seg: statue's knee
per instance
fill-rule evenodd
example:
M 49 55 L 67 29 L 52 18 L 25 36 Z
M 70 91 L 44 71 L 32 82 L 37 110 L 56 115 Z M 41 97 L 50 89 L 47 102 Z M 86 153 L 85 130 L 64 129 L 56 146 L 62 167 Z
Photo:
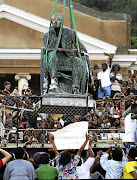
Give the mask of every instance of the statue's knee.
M 82 66 L 82 62 L 80 58 L 76 57 L 75 57 L 73 61 L 74 66 L 75 65 Z
M 48 54 L 48 60 L 47 58 L 48 62 L 48 66 L 52 68 L 54 67 L 52 66 L 58 66 L 58 59 L 56 55 L 54 57 L 53 56 L 51 60 L 50 58 L 50 54 L 52 53 Z

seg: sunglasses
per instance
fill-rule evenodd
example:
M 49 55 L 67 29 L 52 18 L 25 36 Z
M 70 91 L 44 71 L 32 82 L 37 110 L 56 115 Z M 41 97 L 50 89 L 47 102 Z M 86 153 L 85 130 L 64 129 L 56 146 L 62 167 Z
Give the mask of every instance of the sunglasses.
M 53 23 L 58 22 L 56 23 L 60 23 L 60 19 L 55 18 L 54 20 L 53 18 Z

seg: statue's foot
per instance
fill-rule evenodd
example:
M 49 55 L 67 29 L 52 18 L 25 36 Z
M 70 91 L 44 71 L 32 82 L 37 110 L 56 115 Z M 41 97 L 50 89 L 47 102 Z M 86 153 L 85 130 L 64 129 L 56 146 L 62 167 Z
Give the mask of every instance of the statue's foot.
M 51 88 L 53 89 L 49 89 L 48 92 L 49 93 L 56 93 L 57 89 L 56 91 L 56 88 Z
M 64 91 L 58 87 L 51 89 L 49 89 L 48 93 L 64 93 Z
M 49 89 L 50 90 L 58 88 L 57 87 L 57 85 L 55 84 L 50 84 Z
M 78 88 L 73 88 L 73 94 L 82 94 L 80 93 Z
M 58 83 L 57 78 L 52 78 L 51 81 L 51 83 L 49 87 L 49 90 L 56 89 L 58 86 L 57 87 Z

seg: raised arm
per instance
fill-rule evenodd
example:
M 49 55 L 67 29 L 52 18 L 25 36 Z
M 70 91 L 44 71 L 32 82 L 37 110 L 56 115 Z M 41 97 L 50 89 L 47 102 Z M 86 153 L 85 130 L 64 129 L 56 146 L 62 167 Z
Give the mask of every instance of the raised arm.
M 130 112 L 131 114 L 131 106 L 122 114 L 122 118 L 123 116 L 125 118 Z
M 92 143 L 93 142 L 95 138 L 91 137 L 89 139 L 88 154 L 87 159 L 89 157 L 93 157 L 94 159 L 95 156 L 93 151 L 91 147 Z
M 109 67 L 111 68 L 113 56 L 111 55 L 109 55 Z
M 89 139 L 89 136 L 86 132 L 86 139 L 83 144 L 78 151 L 77 154 L 78 155 L 80 156 L 86 145 Z
M 55 144 L 54 139 L 54 135 L 53 135 L 49 133 L 49 139 L 53 146 L 54 151 L 56 156 L 60 155 L 59 154 L 59 153 Z
M 95 160 L 93 164 L 90 169 L 90 173 L 92 173 L 93 168 L 95 164 L 96 164 L 98 160 L 101 156 L 103 153 L 103 151 L 101 149 L 98 153 L 97 151 L 97 157 L 96 155 Z
M 11 154 L 6 151 L 2 149 L 0 149 L 0 152 L 5 156 L 2 160 L 4 166 L 11 158 L 12 157 Z

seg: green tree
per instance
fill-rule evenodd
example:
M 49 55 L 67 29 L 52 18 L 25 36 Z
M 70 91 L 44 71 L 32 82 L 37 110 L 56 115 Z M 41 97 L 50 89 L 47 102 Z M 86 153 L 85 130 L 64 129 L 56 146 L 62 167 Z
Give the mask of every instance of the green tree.
M 132 35 L 131 40 L 131 48 L 133 49 L 137 49 L 137 37 L 133 37 Z
M 126 14 L 131 15 L 132 20 L 131 33 L 131 47 L 137 49 L 136 36 L 137 38 L 137 0 L 73 0 L 75 1 L 79 1 L 80 4 L 87 6 L 94 9 L 98 10 L 102 12 L 110 13 L 128 13 Z

